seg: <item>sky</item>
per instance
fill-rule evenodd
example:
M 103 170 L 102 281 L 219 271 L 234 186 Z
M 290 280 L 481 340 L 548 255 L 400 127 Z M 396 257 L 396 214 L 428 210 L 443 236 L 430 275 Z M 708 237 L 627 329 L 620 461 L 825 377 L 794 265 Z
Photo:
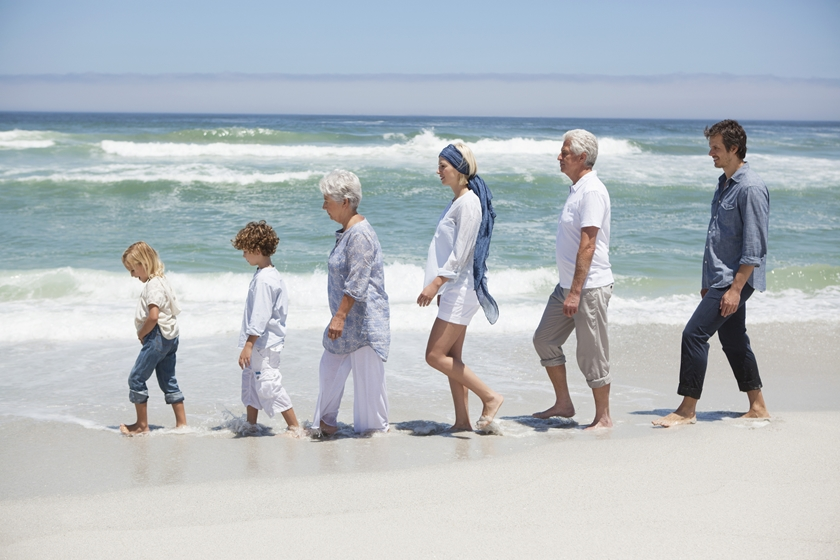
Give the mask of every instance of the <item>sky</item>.
M 759 95 L 770 77 L 785 85 L 793 99 L 774 103 L 760 98 L 770 113 L 783 109 L 796 118 L 796 110 L 784 108 L 792 102 L 809 104 L 811 111 L 831 117 L 840 100 L 840 1 L 708 0 L 701 2 L 591 0 L 587 2 L 460 0 L 456 2 L 333 1 L 301 2 L 250 0 L 229 1 L 159 0 L 0 0 L 0 110 L 35 108 L 33 98 L 43 107 L 74 107 L 67 95 L 78 96 L 78 107 L 98 91 L 105 106 L 150 109 L 128 89 L 114 86 L 115 76 L 136 75 L 145 85 L 139 88 L 163 98 L 167 88 L 185 87 L 183 75 L 225 75 L 227 81 L 253 82 L 255 76 L 273 75 L 277 81 L 338 75 L 362 85 L 376 99 L 378 79 L 410 76 L 416 86 L 430 91 L 444 79 L 462 87 L 456 78 L 490 74 L 509 85 L 519 83 L 523 91 L 497 95 L 500 112 L 515 110 L 512 99 L 553 77 L 555 84 L 596 79 L 617 84 L 648 84 L 647 96 L 658 91 L 665 99 L 669 91 L 660 84 L 663 76 L 694 80 L 705 75 L 708 87 L 724 78 L 749 78 Z M 234 112 L 262 105 L 250 98 L 244 85 L 228 103 Z M 56 78 L 87 74 L 88 88 L 78 88 L 79 76 L 62 81 Z M 420 106 L 406 103 L 406 114 Z M 115 103 L 114 95 L 123 95 L 122 105 Z M 324 108 L 342 108 L 325 101 Z M 111 78 L 111 89 L 101 86 Z

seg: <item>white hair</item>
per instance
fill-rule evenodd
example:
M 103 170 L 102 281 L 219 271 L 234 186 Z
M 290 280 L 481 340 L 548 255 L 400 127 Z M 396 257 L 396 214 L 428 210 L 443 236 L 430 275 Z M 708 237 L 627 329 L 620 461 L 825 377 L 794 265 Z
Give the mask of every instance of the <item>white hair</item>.
M 319 186 L 322 194 L 337 202 L 348 200 L 352 208 L 356 210 L 362 199 L 362 192 L 360 180 L 354 173 L 345 170 L 337 169 L 325 175 L 320 181 Z
M 596 137 L 590 132 L 583 129 L 574 129 L 566 132 L 563 137 L 564 144 L 568 139 L 570 152 L 574 155 L 586 154 L 585 166 L 589 168 L 594 167 L 598 153 L 598 143 Z

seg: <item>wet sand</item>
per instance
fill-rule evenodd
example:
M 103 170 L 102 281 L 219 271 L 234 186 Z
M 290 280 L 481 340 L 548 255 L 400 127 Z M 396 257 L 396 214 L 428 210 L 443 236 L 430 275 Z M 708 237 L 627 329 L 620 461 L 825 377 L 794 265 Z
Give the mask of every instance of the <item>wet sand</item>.
M 446 387 L 422 401 L 408 375 L 410 352 L 392 356 L 392 434 L 369 438 L 339 437 L 322 443 L 274 437 L 237 438 L 222 428 L 177 435 L 160 428 L 147 437 L 123 438 L 108 430 L 20 417 L 0 423 L 0 552 L 1 558 L 147 558 L 173 555 L 194 558 L 255 554 L 267 557 L 337 553 L 347 557 L 470 558 L 502 557 L 661 558 L 686 557 L 729 558 L 757 554 L 770 558 L 828 558 L 840 556 L 840 409 L 834 400 L 840 388 L 840 328 L 835 323 L 751 325 L 750 332 L 762 371 L 772 422 L 737 420 L 747 406 L 715 341 L 697 425 L 666 429 L 651 428 L 650 421 L 674 408 L 679 327 L 666 326 L 612 327 L 615 429 L 590 434 L 566 421 L 533 422 L 527 415 L 550 404 L 548 382 L 529 354 L 527 336 L 507 338 L 511 349 L 502 356 L 478 355 L 468 336 L 465 354 L 507 398 L 500 417 L 505 437 L 436 433 L 447 421 Z M 593 404 L 579 373 L 570 367 L 570 379 L 581 425 L 591 418 Z M 410 348 L 417 342 L 406 333 L 395 335 L 395 348 Z M 304 418 L 311 417 L 307 394 L 296 405 Z M 172 424 L 171 413 L 160 407 L 160 424 Z M 281 431 L 276 420 L 266 426 Z

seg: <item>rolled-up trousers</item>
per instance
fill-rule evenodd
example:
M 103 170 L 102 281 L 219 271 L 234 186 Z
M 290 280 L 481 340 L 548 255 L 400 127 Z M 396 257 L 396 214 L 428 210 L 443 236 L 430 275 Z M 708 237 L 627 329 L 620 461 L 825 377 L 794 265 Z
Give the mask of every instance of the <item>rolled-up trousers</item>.
M 710 289 L 702 299 L 685 328 L 682 335 L 680 376 L 678 395 L 700 399 L 707 367 L 709 346 L 708 341 L 716 332 L 732 369 L 740 390 L 745 392 L 762 388 L 758 367 L 746 331 L 746 302 L 755 290 L 746 284 L 742 290 L 738 311 L 728 317 L 723 317 L 720 312 L 720 300 L 730 287 Z

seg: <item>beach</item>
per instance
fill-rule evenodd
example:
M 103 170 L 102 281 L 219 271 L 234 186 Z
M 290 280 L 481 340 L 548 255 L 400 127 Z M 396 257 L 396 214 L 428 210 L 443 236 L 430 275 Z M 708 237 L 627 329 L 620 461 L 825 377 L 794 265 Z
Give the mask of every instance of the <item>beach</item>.
M 0 558 L 113 558 L 338 555 L 349 557 L 463 558 L 554 557 L 587 558 L 834 558 L 840 556 L 839 407 L 840 366 L 840 127 L 837 123 L 747 122 L 749 162 L 769 186 L 771 205 L 767 290 L 750 297 L 746 320 L 772 420 L 739 420 L 748 407 L 716 338 L 711 340 L 710 362 L 696 425 L 661 429 L 650 422 L 676 408 L 681 331 L 700 299 L 700 265 L 716 176 L 699 121 L 661 120 L 0 113 L 0 453 Z M 282 418 L 260 414 L 258 435 L 244 438 L 237 342 L 251 269 L 229 242 L 248 221 L 266 219 L 281 239 L 273 261 L 289 289 L 288 330 L 279 368 L 299 419 L 306 425 L 314 416 L 323 331 L 328 322 L 326 263 L 337 227 L 322 210 L 318 180 L 337 166 L 355 171 L 363 184 L 362 212 L 381 239 L 393 338 L 386 367 L 391 432 L 366 438 L 353 434 L 353 382 L 347 383 L 336 437 L 325 440 L 287 438 Z M 599 137 L 598 175 L 610 192 L 613 219 L 610 258 L 616 282 L 609 308 L 612 430 L 583 431 L 595 412 L 591 393 L 574 359 L 575 336 L 565 344 L 575 418 L 538 420 L 530 415 L 553 404 L 553 390 L 530 341 L 557 278 L 554 247 L 557 216 L 570 186 L 556 162 L 564 130 L 588 128 Z M 436 310 L 416 306 L 429 241 L 450 194 L 433 173 L 440 148 L 459 139 L 471 144 L 497 213 L 488 266 L 489 289 L 499 304 L 501 318 L 491 326 L 479 312 L 468 328 L 463 360 L 506 399 L 497 417 L 501 435 L 447 432 L 455 417 L 447 380 L 424 362 L 424 348 Z M 127 246 L 141 238 L 159 251 L 182 310 L 176 374 L 185 399 L 188 427 L 174 430 L 174 416 L 153 379 L 149 384 L 149 435 L 123 438 L 118 425 L 135 420 L 126 380 L 139 350 L 132 319 L 142 285 L 124 269 L 119 258 Z M 471 397 L 471 421 L 479 419 L 480 402 Z
M 328 441 L 167 433 L 161 426 L 146 437 L 121 438 L 109 430 L 91 430 L 75 424 L 29 426 L 30 419 L 2 425 L 0 557 L 7 558 L 147 558 L 173 554 L 190 558 L 228 556 L 245 552 L 271 557 L 277 554 L 340 554 L 350 557 L 464 558 L 513 557 L 667 558 L 675 556 L 731 559 L 753 553 L 775 558 L 832 558 L 840 552 L 840 485 L 835 476 L 840 460 L 840 411 L 831 396 L 837 394 L 838 325 L 759 326 L 750 330 L 762 370 L 771 422 L 737 419 L 746 407 L 719 348 L 714 348 L 697 424 L 669 429 L 653 428 L 649 421 L 675 407 L 679 328 L 663 327 L 642 334 L 638 328 L 612 328 L 616 374 L 612 406 L 615 428 L 591 432 L 559 419 L 532 422 L 526 415 L 546 405 L 550 389 L 539 367 L 521 368 L 518 393 L 509 392 L 500 416 L 504 435 L 450 434 L 417 435 L 413 430 L 439 421 L 423 406 L 430 396 L 412 401 L 404 382 L 391 378 L 392 434 L 367 438 L 339 437 Z M 583 424 L 593 411 L 581 374 L 570 365 L 570 384 Z M 638 344 L 642 336 L 652 336 L 665 360 L 651 359 L 651 348 Z M 150 406 L 150 416 L 171 427 L 170 411 Z M 302 416 L 314 404 L 296 402 Z M 277 420 L 265 423 L 283 431 Z

